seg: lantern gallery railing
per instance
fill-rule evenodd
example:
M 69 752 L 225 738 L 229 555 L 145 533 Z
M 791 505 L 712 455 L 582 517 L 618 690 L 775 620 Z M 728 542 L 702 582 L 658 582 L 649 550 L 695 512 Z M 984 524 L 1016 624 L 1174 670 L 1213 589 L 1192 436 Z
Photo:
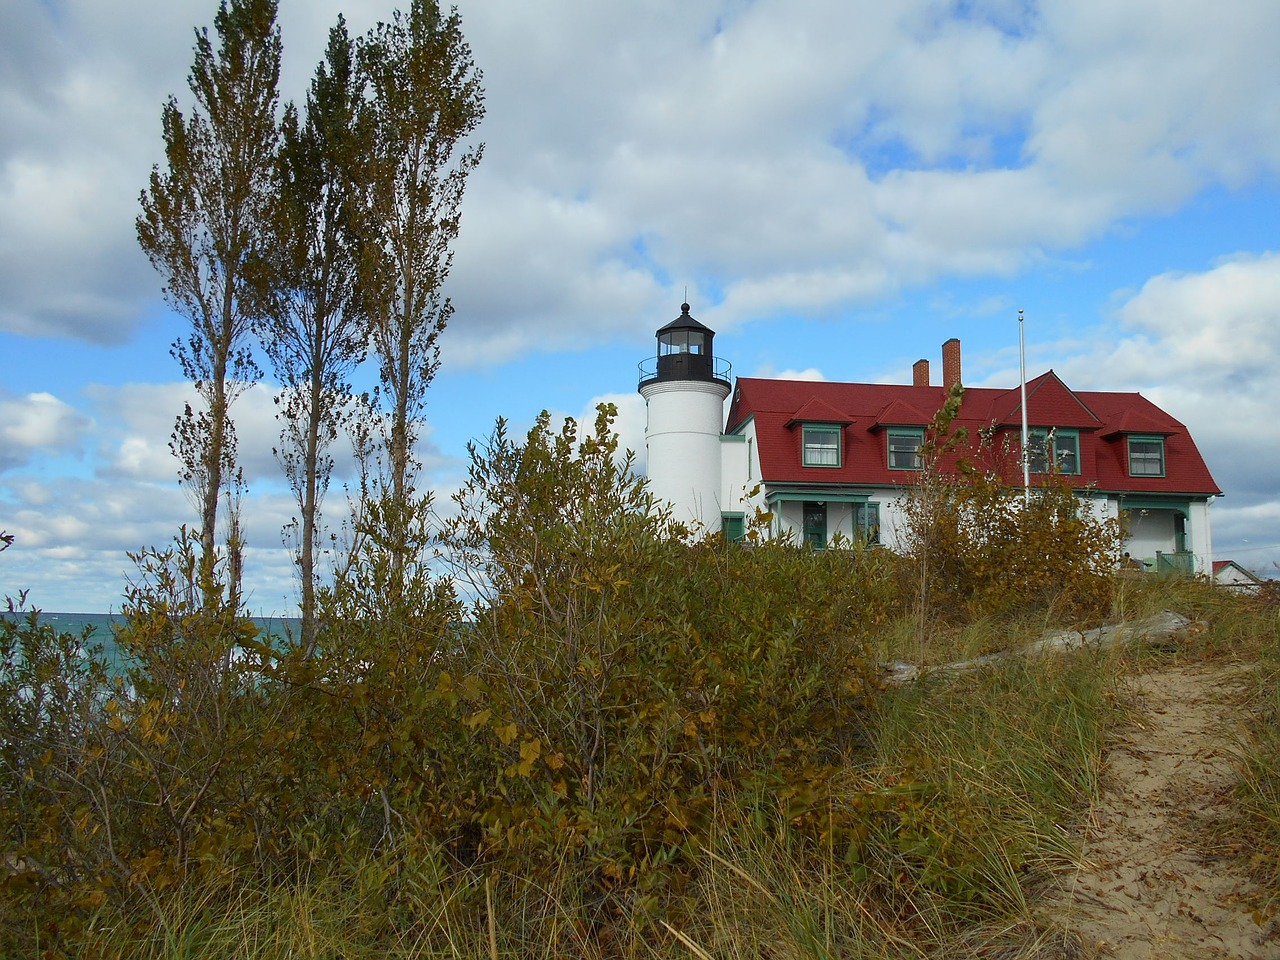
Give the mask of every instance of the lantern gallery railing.
M 693 380 L 716 381 L 731 385 L 732 365 L 726 360 L 695 353 L 671 353 L 647 358 L 638 364 L 639 376 L 638 386 L 658 380 Z

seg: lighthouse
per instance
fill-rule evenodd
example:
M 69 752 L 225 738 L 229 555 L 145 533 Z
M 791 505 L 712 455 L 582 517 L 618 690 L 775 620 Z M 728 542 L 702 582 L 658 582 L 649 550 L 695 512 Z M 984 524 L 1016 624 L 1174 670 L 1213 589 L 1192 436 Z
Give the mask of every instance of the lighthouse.
M 657 355 L 640 363 L 639 391 L 646 402 L 646 435 L 649 487 L 656 499 L 671 503 L 675 520 L 688 524 L 700 525 L 710 533 L 721 529 L 721 440 L 724 401 L 730 391 L 730 365 L 715 358 L 712 345 L 715 332 L 690 316 L 690 304 L 683 303 L 679 317 L 657 330 Z

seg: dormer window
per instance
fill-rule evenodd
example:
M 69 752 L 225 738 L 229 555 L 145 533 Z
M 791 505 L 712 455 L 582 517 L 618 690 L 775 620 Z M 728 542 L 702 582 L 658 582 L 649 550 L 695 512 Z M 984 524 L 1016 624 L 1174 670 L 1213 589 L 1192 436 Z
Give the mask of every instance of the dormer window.
M 1053 472 L 1065 475 L 1076 475 L 1080 474 L 1079 434 L 1077 430 L 1033 428 L 1028 433 L 1028 448 L 1029 468 L 1032 473 L 1045 474 Z
M 841 431 L 838 426 L 826 424 L 817 424 L 803 426 L 803 457 L 802 462 L 804 466 L 829 467 L 838 467 L 842 465 Z
M 1143 436 L 1130 436 L 1128 440 L 1129 456 L 1129 475 L 1135 477 L 1165 477 L 1165 454 L 1163 437 Z
M 891 470 L 918 470 L 922 468 L 919 452 L 924 440 L 924 428 L 892 427 L 887 430 L 888 454 L 888 465 Z

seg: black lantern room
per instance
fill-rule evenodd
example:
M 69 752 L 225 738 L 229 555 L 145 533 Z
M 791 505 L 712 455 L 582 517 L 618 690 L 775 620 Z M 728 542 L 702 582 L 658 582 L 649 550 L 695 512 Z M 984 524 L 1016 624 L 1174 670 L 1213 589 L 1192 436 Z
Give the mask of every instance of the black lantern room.
M 715 332 L 692 317 L 689 303 L 682 303 L 680 316 L 657 330 L 658 350 L 655 369 L 647 364 L 642 364 L 641 382 L 664 381 L 722 381 L 727 379 L 727 371 L 718 371 L 712 347 Z M 727 368 L 726 363 L 718 366 Z

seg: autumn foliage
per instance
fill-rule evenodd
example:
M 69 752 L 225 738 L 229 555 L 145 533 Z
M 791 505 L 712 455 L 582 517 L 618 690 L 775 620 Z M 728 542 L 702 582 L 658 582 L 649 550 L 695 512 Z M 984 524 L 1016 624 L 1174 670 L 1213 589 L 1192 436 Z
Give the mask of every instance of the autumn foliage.
M 875 887 L 898 861 L 961 879 L 941 881 L 929 894 L 990 900 L 963 878 L 975 868 L 928 817 L 949 816 L 951 794 L 915 759 L 876 786 L 869 766 L 886 727 L 869 648 L 893 624 L 915 615 L 917 557 L 899 558 L 872 546 L 813 552 L 767 538 L 765 517 L 740 544 L 693 535 L 653 501 L 611 429 L 612 409 L 604 407 L 591 431 L 540 417 L 521 443 L 500 422 L 487 443 L 473 449 L 470 477 L 448 512 L 426 498 L 407 506 L 391 497 L 367 502 L 335 583 L 319 593 L 315 646 L 263 644 L 240 610 L 207 606 L 196 540 L 184 533 L 170 550 L 140 553 L 117 639 L 128 673 L 112 677 L 84 640 L 57 635 L 35 618 L 4 623 L 3 890 L 6 948 L 22 953 L 38 942 L 63 951 L 96 941 L 105 912 L 150 937 L 165 929 L 172 899 L 190 891 L 303 890 L 342 870 L 376 874 L 376 902 L 399 935 L 420 925 L 421 884 L 459 877 L 456 907 L 464 916 L 495 915 L 476 900 L 479 878 L 510 878 L 509 897 L 553 897 L 566 952 L 604 951 L 609 932 L 691 919 L 689 897 L 709 883 L 709 858 L 731 836 L 768 836 L 802 859 L 814 855 Z M 1038 603 L 1084 610 L 1105 549 L 1052 489 L 1020 512 L 973 478 L 943 492 L 959 521 L 926 529 L 931 602 L 961 615 Z M 1028 524 L 1051 523 L 1060 566 L 1045 567 L 1049 534 L 1028 544 Z M 1038 573 L 1013 589 L 1006 574 L 1035 555 Z
M 1099 622 L 1110 613 L 1113 577 L 1120 560 L 1123 538 L 1121 522 L 1092 513 L 1090 491 L 1074 489 L 1063 477 L 1049 474 L 1041 485 L 1026 490 L 1008 479 L 1018 473 L 1013 451 L 987 435 L 973 437 L 952 428 L 964 391 L 958 385 L 934 418 L 921 453 L 924 467 L 908 500 L 903 572 L 909 582 L 903 589 L 915 595 L 920 617 L 953 625 L 985 617 L 1008 617 L 1035 611 L 1049 619 L 1072 623 Z

